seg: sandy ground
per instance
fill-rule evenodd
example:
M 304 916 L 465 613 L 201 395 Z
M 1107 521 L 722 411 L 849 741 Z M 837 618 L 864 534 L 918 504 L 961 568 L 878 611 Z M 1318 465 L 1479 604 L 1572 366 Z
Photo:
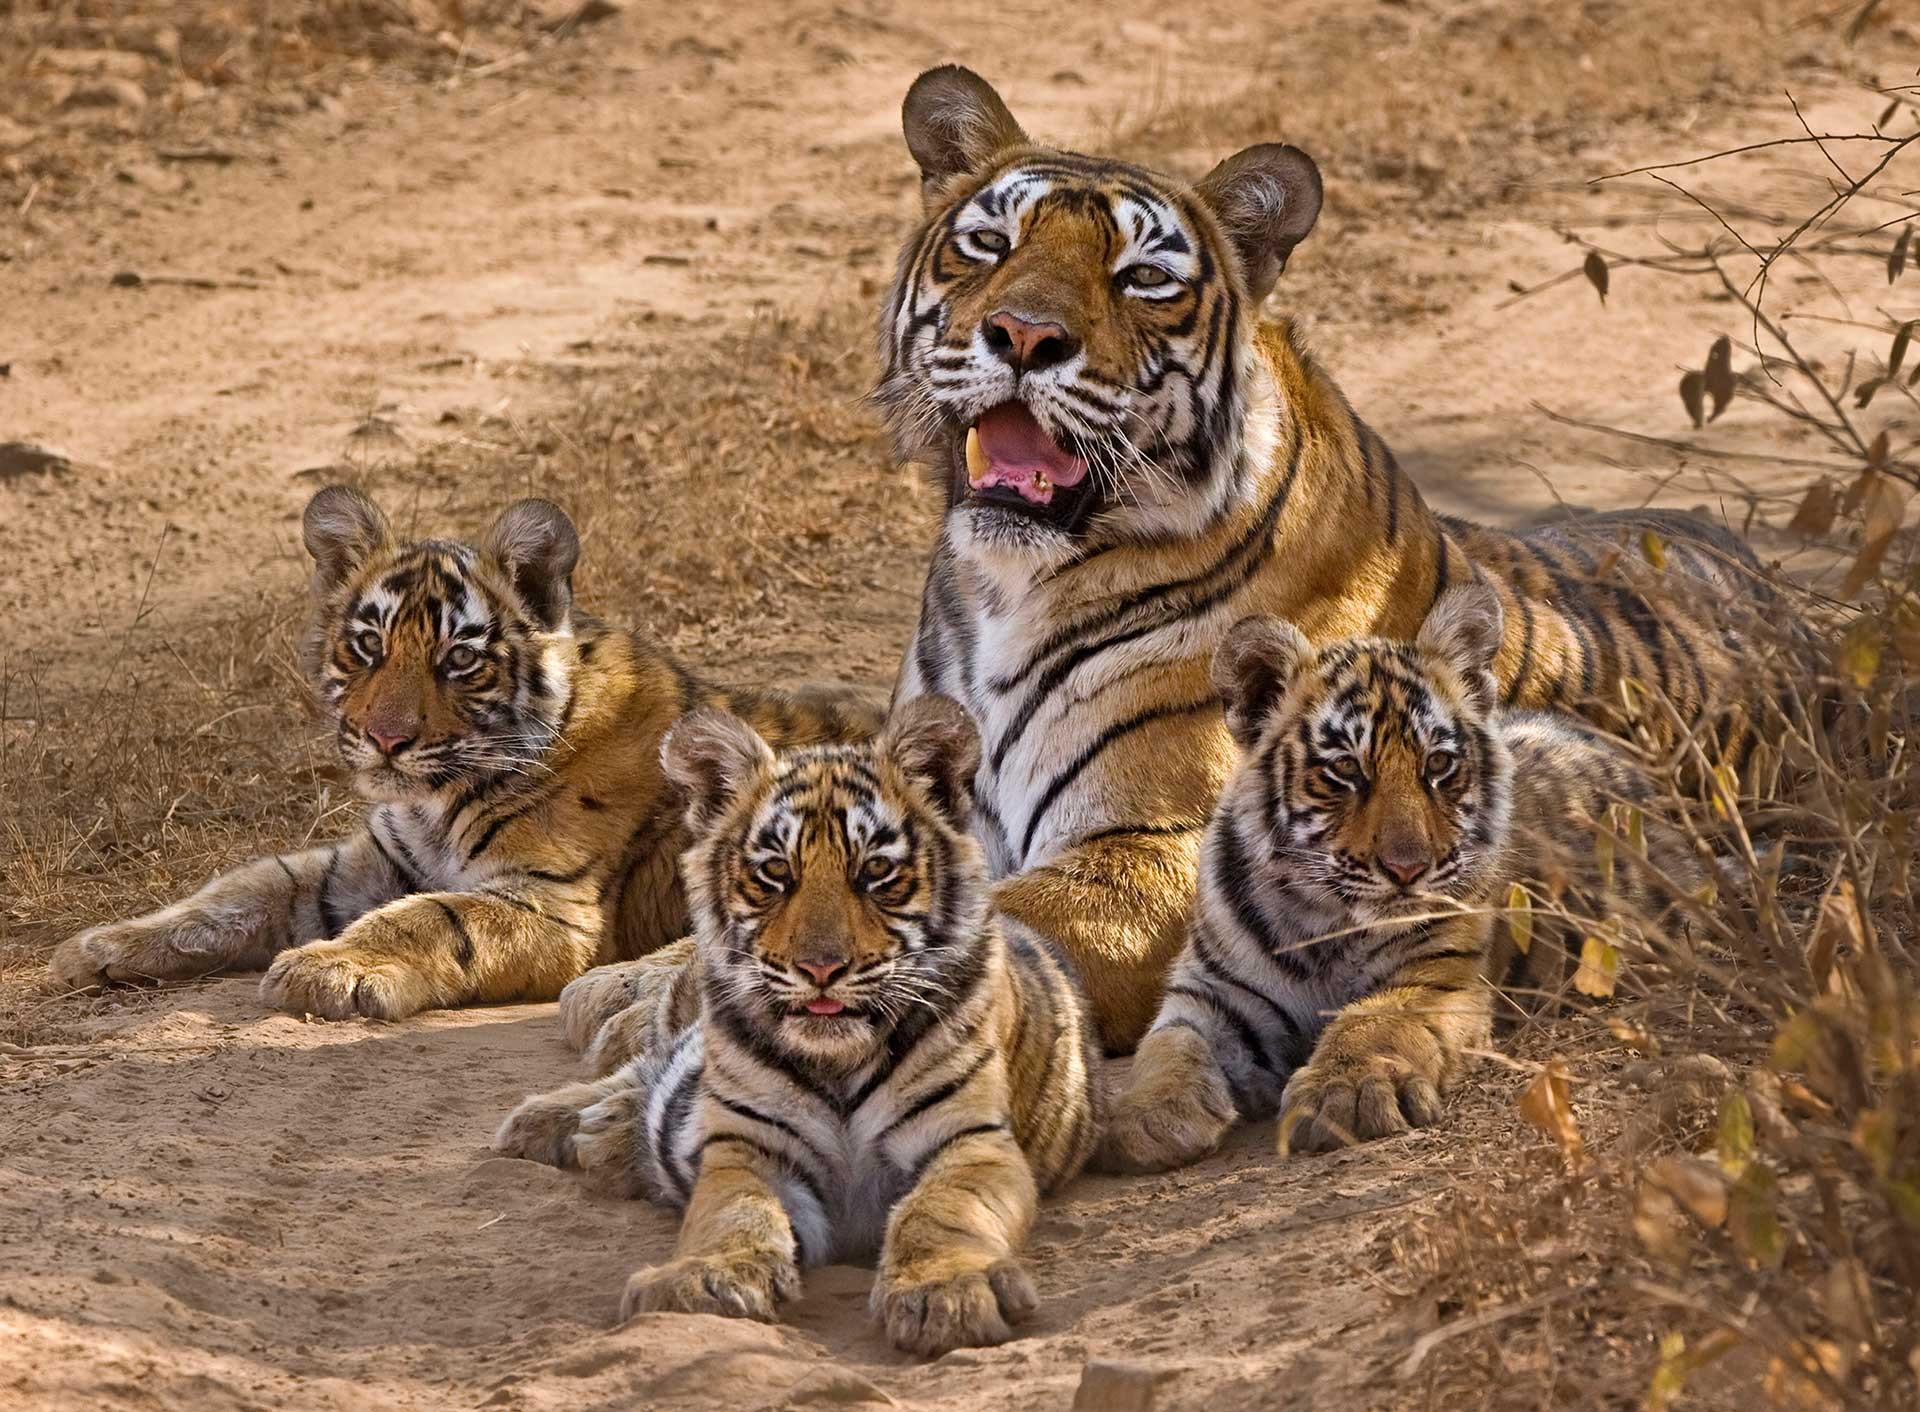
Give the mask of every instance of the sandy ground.
M 1546 5 L 1547 31 L 1506 24 L 1500 6 L 1291 4 L 1281 16 L 1230 4 L 976 7 L 962 42 L 933 8 L 874 0 L 850 5 L 640 7 L 503 78 L 432 88 L 367 79 L 342 108 L 293 121 L 260 160 L 196 171 L 177 195 L 118 187 L 8 245 L 0 273 L 0 438 L 54 445 L 73 460 L 64 474 L 0 477 L 0 624 L 16 750 L 84 715 L 89 683 L 128 660 L 209 675 L 204 712 L 254 711 L 252 780 L 313 783 L 281 650 L 298 605 L 297 511 L 330 467 L 363 472 L 425 515 L 477 503 L 459 478 L 464 438 L 490 457 L 487 485 L 580 497 L 592 606 L 622 616 L 593 586 L 633 585 L 638 604 L 698 596 L 645 526 L 538 474 L 556 407 L 626 398 L 650 428 L 651 399 L 780 312 L 786 357 L 865 367 L 865 323 L 916 200 L 897 126 L 898 97 L 919 67 L 956 57 L 991 75 L 1035 133 L 1199 167 L 1256 135 L 1289 138 L 1331 158 L 1328 211 L 1275 303 L 1304 312 L 1347 390 L 1443 507 L 1516 522 L 1552 503 L 1635 503 L 1675 461 L 1567 430 L 1527 407 L 1681 435 L 1674 376 L 1728 320 L 1722 306 L 1621 277 L 1605 308 L 1577 281 L 1506 309 L 1507 281 L 1537 282 L 1575 263 L 1552 223 L 1638 240 L 1656 203 L 1639 189 L 1582 186 L 1596 173 L 1714 146 L 1789 79 L 1820 121 L 1858 122 L 1857 64 L 1765 2 L 1725 22 L 1775 36 L 1714 70 L 1661 59 L 1664 20 Z M 1151 1180 L 1084 1179 L 1047 1207 L 1030 1250 L 1045 1308 L 1017 1343 L 918 1366 L 888 1353 L 865 1320 L 867 1271 L 823 1269 L 779 1327 L 660 1315 L 612 1327 L 625 1273 L 668 1252 L 674 1222 L 656 1209 L 591 1197 L 563 1173 L 487 1155 L 487 1135 L 517 1099 L 573 1073 L 549 1006 L 465 1011 L 394 1025 L 308 1023 L 262 1012 L 245 978 L 145 998 L 41 1003 L 35 1044 L 0 1052 L 0 1406 L 11 1408 L 754 1408 L 763 1406 L 1068 1407 L 1090 1358 L 1156 1369 L 1159 1408 L 1479 1405 L 1481 1398 L 1432 1383 L 1417 1338 L 1455 1313 L 1401 1287 L 1396 1236 L 1444 1205 L 1443 1184 L 1510 1181 L 1547 1160 L 1509 1113 L 1520 1077 L 1492 1067 L 1461 1098 L 1455 1127 L 1352 1154 L 1277 1165 L 1264 1129 L 1189 1172 Z M 757 588 L 653 624 L 693 657 L 738 675 L 782 670 L 884 681 L 908 630 L 931 506 L 856 429 L 844 457 L 794 488 L 791 516 L 829 531 L 747 555 Z M 107 911 L 152 904 L 293 817 L 322 821 L 302 798 L 245 817 L 172 867 L 160 857 L 194 812 L 187 791 L 127 805 L 135 838 L 117 851 L 77 842 L 64 865 L 18 847 L 9 943 L 31 955 Z M 1460 129 L 1406 134 L 1440 109 L 1389 110 L 1436 47 L 1487 53 L 1487 68 L 1423 85 L 1524 83 L 1544 48 L 1577 79 L 1588 42 L 1619 102 L 1601 116 L 1530 121 L 1480 104 Z M 649 445 L 670 471 L 724 460 L 737 407 L 722 400 L 711 421 L 662 419 Z M 1264 74 L 1285 97 L 1283 131 L 1221 137 Z M 1691 460 L 1663 498 L 1742 515 Z M 250 287 L 110 287 L 119 269 L 206 276 Z

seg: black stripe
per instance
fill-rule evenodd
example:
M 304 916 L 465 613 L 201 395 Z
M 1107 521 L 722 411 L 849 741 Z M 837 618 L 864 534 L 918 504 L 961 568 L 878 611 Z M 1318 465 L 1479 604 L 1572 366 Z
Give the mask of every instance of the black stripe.
M 340 929 L 340 922 L 335 918 L 330 901 L 330 888 L 343 850 L 341 846 L 335 845 L 318 883 L 316 901 L 322 936 L 330 938 L 336 935 Z M 369 823 L 368 830 L 378 847 L 377 835 Z
M 759 1123 L 784 1133 L 805 1150 L 821 1168 L 828 1172 L 833 1171 L 833 1164 L 827 1155 L 823 1152 L 793 1124 L 715 1091 L 713 1085 L 708 1085 L 709 1096 L 722 1107 L 747 1120 Z
M 989 1047 L 983 1050 L 965 1071 L 917 1100 L 877 1134 L 874 1141 L 877 1146 L 900 1127 L 957 1094 L 976 1077 L 996 1052 Z
M 1157 721 L 1221 711 L 1221 703 L 1216 697 L 1200 701 L 1152 708 L 1109 726 L 1087 746 L 1061 771 L 1052 778 L 1029 817 L 1020 848 L 1019 859 L 1024 864 L 1038 828 L 1062 792 L 1101 754 L 1118 740 Z
M 474 955 L 474 945 L 471 935 L 459 914 L 450 904 L 440 899 L 435 899 L 437 905 L 444 914 L 455 933 L 457 941 L 455 956 L 456 963 L 464 973 L 470 968 Z
M 736 1143 L 760 1155 L 805 1189 L 823 1216 L 830 1210 L 822 1187 L 814 1177 L 788 1155 L 769 1148 L 742 1134 L 729 1132 L 707 1135 L 700 1147 L 704 1165 L 704 1154 L 708 1148 L 718 1143 Z
M 909 1177 L 909 1187 L 919 1183 L 928 1167 L 942 1154 L 959 1142 L 969 1137 L 996 1132 L 1008 1132 L 1007 1124 L 996 1122 L 975 1125 L 960 1129 L 949 1135 L 916 1160 Z

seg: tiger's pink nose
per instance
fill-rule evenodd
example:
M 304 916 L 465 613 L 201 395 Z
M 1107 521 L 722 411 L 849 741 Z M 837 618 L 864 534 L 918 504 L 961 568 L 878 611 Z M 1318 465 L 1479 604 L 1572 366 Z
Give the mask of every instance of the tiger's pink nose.
M 795 961 L 799 968 L 811 977 L 818 985 L 825 987 L 845 972 L 848 967 L 847 961 L 840 958 L 829 957 L 801 959 Z
M 1412 887 L 1427 871 L 1431 860 L 1426 854 L 1409 851 L 1396 853 L 1383 853 L 1378 860 L 1381 867 L 1389 876 L 1405 887 Z
M 390 757 L 397 754 L 413 742 L 414 737 L 413 733 L 387 733 L 374 729 L 369 729 L 367 734 L 382 754 Z
M 1035 371 L 1066 361 L 1078 350 L 1079 342 L 1059 323 L 1030 321 L 1003 310 L 990 315 L 985 321 L 983 335 L 990 349 L 1018 372 Z

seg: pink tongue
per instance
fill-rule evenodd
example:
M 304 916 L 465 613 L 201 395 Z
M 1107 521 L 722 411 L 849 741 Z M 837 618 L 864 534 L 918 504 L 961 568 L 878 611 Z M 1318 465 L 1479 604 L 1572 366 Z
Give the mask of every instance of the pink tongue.
M 976 428 L 988 466 L 984 475 L 972 479 L 973 486 L 983 489 L 996 484 L 1013 488 L 1032 503 L 1047 504 L 1052 498 L 1051 486 L 1074 486 L 1083 480 L 1089 469 L 1085 460 L 1057 446 L 1023 403 L 1009 402 L 994 408 L 979 418 Z M 1044 489 L 1036 483 L 1043 472 L 1050 486 Z
M 820 998 L 807 1002 L 806 1008 L 811 1014 L 826 1016 L 833 1015 L 841 1012 L 844 1008 L 843 1003 L 829 998 Z

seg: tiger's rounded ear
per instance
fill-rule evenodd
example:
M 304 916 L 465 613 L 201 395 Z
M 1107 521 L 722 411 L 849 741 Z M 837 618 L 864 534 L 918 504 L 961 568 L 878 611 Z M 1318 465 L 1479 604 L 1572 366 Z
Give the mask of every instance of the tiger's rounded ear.
M 661 745 L 661 764 L 668 778 L 685 792 L 687 799 L 687 823 L 697 834 L 727 808 L 754 774 L 774 763 L 774 754 L 764 739 L 745 720 L 719 708 L 703 707 L 683 715 L 669 730 Z
M 973 782 L 982 757 L 978 731 L 969 713 L 955 701 L 944 696 L 930 695 L 912 698 L 894 709 L 876 744 L 907 774 L 923 783 L 936 805 L 956 828 L 966 829 L 971 812 Z
M 995 90 L 975 72 L 957 65 L 946 65 L 923 72 L 909 88 L 902 109 L 903 132 L 910 151 L 921 171 L 923 196 L 930 209 L 937 203 L 938 189 L 949 177 L 982 169 L 1000 152 L 1030 141 Z
M 579 542 L 573 522 L 559 507 L 543 499 L 522 499 L 507 507 L 486 534 L 481 547 L 501 563 L 521 597 L 544 629 L 555 632 L 567 624 L 572 601 L 571 576 L 578 560 Z
M 314 590 L 323 597 L 339 586 L 350 573 L 391 542 L 390 527 L 385 515 L 367 495 L 345 485 L 332 485 L 317 492 L 307 504 L 303 517 L 303 543 L 315 563 Z
M 1293 248 L 1313 230 L 1322 204 L 1322 181 L 1316 165 L 1306 153 L 1285 144 L 1262 144 L 1245 149 L 1221 162 L 1195 186 L 1195 193 L 1214 214 L 1239 256 L 1250 298 L 1257 304 L 1272 290 Z
M 1226 724 L 1235 741 L 1245 749 L 1257 743 L 1270 713 L 1312 650 L 1309 640 L 1295 624 L 1273 615 L 1257 615 L 1242 619 L 1228 633 L 1215 652 L 1211 670 L 1211 683 L 1226 705 Z
M 1504 637 L 1504 619 L 1501 601 L 1492 586 L 1476 581 L 1450 589 L 1438 599 L 1416 636 L 1416 644 L 1442 657 L 1472 679 L 1491 678 L 1492 664 Z

